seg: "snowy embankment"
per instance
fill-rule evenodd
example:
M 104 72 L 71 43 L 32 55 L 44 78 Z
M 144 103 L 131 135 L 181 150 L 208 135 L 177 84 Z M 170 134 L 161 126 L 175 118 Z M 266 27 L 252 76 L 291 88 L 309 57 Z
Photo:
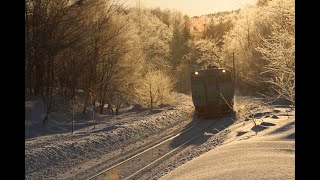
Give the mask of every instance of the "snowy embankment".
M 193 110 L 193 105 L 190 97 L 182 94 L 175 94 L 176 102 L 172 105 L 156 109 L 152 111 L 148 110 L 135 112 L 129 111 L 115 117 L 105 116 L 98 116 L 95 130 L 90 126 L 85 126 L 81 129 L 76 129 L 74 135 L 70 132 L 59 134 L 51 134 L 44 136 L 40 136 L 25 140 L 25 167 L 26 179 L 33 179 L 54 178 L 67 171 L 71 168 L 94 158 L 99 158 L 99 156 L 154 134 L 173 126 L 192 116 Z M 70 123 L 62 124 L 58 120 L 50 119 L 49 123 L 56 125 L 70 128 Z M 32 129 L 36 132 L 40 127 Z M 29 133 L 36 134 L 31 129 Z
M 229 133 L 222 145 L 180 166 L 161 178 L 162 179 L 222 179 L 294 179 L 295 165 L 295 121 L 294 110 L 287 108 L 276 108 L 271 112 L 257 112 L 255 117 L 257 125 L 255 126 L 251 119 L 243 122 L 233 125 L 228 128 Z

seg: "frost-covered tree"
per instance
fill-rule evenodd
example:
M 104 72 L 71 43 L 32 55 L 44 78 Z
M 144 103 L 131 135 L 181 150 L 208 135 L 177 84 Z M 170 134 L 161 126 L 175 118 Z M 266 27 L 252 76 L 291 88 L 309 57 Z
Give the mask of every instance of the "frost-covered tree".
M 264 7 L 264 11 L 271 13 L 274 19 L 273 30 L 272 34 L 267 37 L 260 37 L 263 41 L 262 45 L 256 49 L 262 54 L 262 58 L 266 60 L 267 62 L 263 69 L 261 73 L 264 77 L 265 82 L 271 85 L 271 91 L 268 93 L 271 93 L 275 99 L 281 97 L 286 99 L 293 103 L 295 102 L 295 52 L 294 9 L 294 0 L 289 0 L 285 1 L 273 0 L 275 1 L 270 1 L 268 5 Z
M 154 67 L 166 69 L 169 65 L 170 53 L 170 48 L 169 44 L 172 38 L 173 33 L 172 32 L 172 28 L 165 24 L 156 16 L 151 13 L 149 9 L 139 8 L 141 9 L 131 9 L 128 15 L 130 18 L 129 22 L 133 24 L 138 31 L 138 34 L 140 38 L 140 42 L 142 46 L 148 65 Z
M 237 19 L 234 23 L 234 27 L 228 32 L 223 36 L 223 41 L 222 54 L 224 62 L 223 62 L 229 69 L 233 69 L 232 54 L 234 52 L 235 60 L 237 81 L 237 86 L 242 92 L 247 91 L 256 92 L 261 86 L 261 80 L 259 75 L 261 71 L 261 67 L 265 64 L 265 61 L 261 59 L 261 54 L 254 49 L 262 43 L 259 35 L 262 34 L 267 33 L 268 28 L 266 29 L 263 27 L 269 27 L 271 22 L 267 19 L 270 19 L 261 11 L 255 7 L 240 9 Z
M 223 43 L 222 38 L 223 40 L 223 35 L 229 31 L 232 27 L 233 25 L 233 21 L 235 21 L 234 17 L 232 12 L 226 12 L 226 14 L 222 14 L 224 15 L 210 17 L 207 24 L 205 24 L 204 30 L 202 33 L 202 38 L 212 38 L 220 41 L 219 45 L 220 47 Z
M 134 101 L 135 94 L 134 90 L 139 84 L 139 80 L 142 74 L 142 70 L 145 66 L 145 56 L 143 52 L 143 48 L 139 45 L 140 40 L 135 29 L 130 28 L 124 36 L 122 37 L 121 46 L 124 47 L 127 52 L 122 54 L 122 56 L 119 60 L 118 65 L 116 68 L 117 72 L 112 80 L 113 92 L 112 90 L 113 98 L 112 104 L 113 103 L 115 107 L 115 114 L 118 115 L 120 107 L 125 103 L 129 103 Z
M 294 69 L 294 63 L 292 63 L 294 58 L 294 0 L 269 0 L 267 1 L 259 1 L 258 6 L 245 8 L 240 10 L 233 28 L 223 36 L 223 51 L 222 49 L 223 62 L 227 67 L 232 68 L 232 59 L 231 55 L 234 51 L 235 57 L 237 81 L 237 86 L 241 91 L 245 90 L 253 93 L 260 92 L 264 92 L 268 91 L 271 81 L 275 86 L 275 82 L 278 82 L 278 88 L 272 87 L 273 91 L 283 94 L 284 90 L 289 91 L 286 96 L 290 96 L 290 100 L 295 97 L 292 94 L 294 87 L 294 76 L 292 73 L 292 69 Z M 280 67 L 291 66 L 291 73 L 275 73 Z M 276 69 L 275 67 L 279 65 Z M 284 85 L 289 85 L 285 87 Z
M 183 56 L 188 53 L 189 49 L 188 44 L 190 37 L 190 21 L 189 17 L 185 15 L 185 16 L 180 12 L 175 11 L 170 14 L 171 15 L 172 23 L 170 26 L 173 28 L 173 35 L 172 39 L 170 43 L 170 47 L 171 51 L 170 50 L 171 62 L 172 69 L 175 73 L 176 68 L 179 64 L 181 61 Z
M 96 79 L 94 87 L 95 87 L 98 94 L 98 99 L 100 103 L 100 113 L 103 113 L 103 109 L 105 104 L 115 103 L 116 107 L 116 116 L 120 107 L 130 96 L 130 86 L 133 89 L 136 79 L 138 79 L 139 73 L 144 64 L 144 56 L 142 51 L 142 47 L 139 46 L 140 39 L 137 35 L 137 30 L 127 23 L 128 17 L 121 15 L 115 15 L 110 19 L 111 23 L 107 24 L 105 31 L 101 34 L 102 38 L 100 40 L 102 44 L 100 45 L 97 57 L 98 59 L 96 67 L 96 73 L 95 75 Z
M 61 99 L 69 101 L 75 97 L 79 89 L 85 90 L 82 98 L 84 105 L 84 111 L 90 102 L 89 89 L 93 90 L 96 94 L 93 104 L 97 99 L 102 104 L 112 98 L 115 93 L 119 96 L 119 92 L 130 94 L 128 88 L 123 88 L 134 84 L 134 79 L 137 78 L 137 73 L 143 65 L 144 56 L 137 29 L 132 26 L 133 23 L 130 24 L 120 1 L 108 0 L 74 0 L 76 1 L 62 0 L 51 1 L 47 0 L 28 0 L 26 3 L 26 12 L 25 16 L 26 24 L 25 28 L 26 36 L 26 64 L 25 68 L 26 80 L 26 95 L 43 95 L 46 99 L 47 104 L 49 110 L 54 110 L 52 107 L 54 100 Z M 125 82 L 123 79 L 129 79 L 130 83 Z
M 67 49 L 73 49 L 73 47 L 79 47 L 79 44 L 83 38 L 79 38 L 80 34 L 84 33 L 86 29 L 83 25 L 85 10 L 81 10 L 77 4 L 73 4 L 66 0 L 58 0 L 54 1 L 44 0 L 27 0 L 25 6 L 25 50 L 26 54 L 25 59 L 26 95 L 42 95 L 46 100 L 49 112 L 52 108 L 53 102 L 53 97 L 55 93 L 55 86 L 57 86 L 56 79 L 57 77 L 56 72 L 59 56 Z M 74 19 L 71 22 L 70 19 Z
M 152 109 L 162 104 L 167 104 L 171 103 L 173 99 L 172 97 L 172 93 L 174 86 L 174 80 L 166 74 L 165 73 L 158 70 L 150 70 L 145 73 L 145 74 L 139 83 L 139 86 L 135 89 L 136 97 L 137 102 L 144 107 L 148 107 Z
M 200 55 L 195 62 L 201 66 L 207 67 L 210 64 L 220 66 L 221 60 L 221 50 L 218 45 L 219 41 L 218 41 L 214 39 L 201 39 L 197 41 L 194 43 L 196 49 Z

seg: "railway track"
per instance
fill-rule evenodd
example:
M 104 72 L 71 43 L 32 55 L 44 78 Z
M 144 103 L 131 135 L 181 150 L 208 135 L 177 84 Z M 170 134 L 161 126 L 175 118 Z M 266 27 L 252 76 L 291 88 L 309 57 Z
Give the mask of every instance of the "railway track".
M 183 130 L 178 133 L 171 135 L 160 142 L 137 153 L 128 158 L 109 167 L 87 178 L 88 180 L 95 179 L 136 179 L 140 177 L 144 172 L 148 171 L 148 168 L 152 168 L 155 164 L 160 162 L 164 160 L 171 155 L 175 154 L 181 151 L 186 147 L 201 137 L 208 129 L 219 125 L 219 122 L 224 118 L 217 118 L 210 120 L 200 121 L 193 125 Z

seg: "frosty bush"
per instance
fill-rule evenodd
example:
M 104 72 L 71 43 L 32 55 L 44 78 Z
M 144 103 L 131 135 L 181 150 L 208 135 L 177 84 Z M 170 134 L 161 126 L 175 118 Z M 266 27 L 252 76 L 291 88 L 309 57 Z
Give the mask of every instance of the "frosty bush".
M 170 77 L 161 71 L 157 70 L 149 70 L 143 77 L 140 82 L 138 87 L 135 89 L 136 93 L 136 99 L 138 103 L 139 104 L 143 107 L 145 108 L 150 107 L 151 109 L 158 106 L 162 104 L 167 104 L 171 103 L 173 99 L 172 94 L 173 89 L 174 85 L 174 80 Z

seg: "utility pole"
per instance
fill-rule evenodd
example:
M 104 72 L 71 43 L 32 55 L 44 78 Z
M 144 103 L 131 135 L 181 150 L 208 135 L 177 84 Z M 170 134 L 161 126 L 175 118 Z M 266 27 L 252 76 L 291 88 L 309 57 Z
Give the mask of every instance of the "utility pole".
M 235 73 L 235 64 L 234 51 L 233 54 L 233 77 L 234 75 L 233 80 L 233 90 L 235 93 L 235 76 L 236 78 Z
M 72 100 L 72 135 L 74 132 L 74 108 L 75 104 L 74 100 Z
M 90 99 L 92 110 L 92 116 L 94 125 L 93 129 L 95 129 L 95 123 L 94 112 L 94 108 L 93 103 L 96 103 L 94 102 L 93 101 L 93 96 L 96 97 L 96 95 L 94 91 L 93 91 L 89 88 Z
M 92 95 L 90 98 L 92 109 L 92 116 L 94 125 L 93 129 L 95 129 L 95 124 L 94 111 L 94 107 L 92 101 Z

